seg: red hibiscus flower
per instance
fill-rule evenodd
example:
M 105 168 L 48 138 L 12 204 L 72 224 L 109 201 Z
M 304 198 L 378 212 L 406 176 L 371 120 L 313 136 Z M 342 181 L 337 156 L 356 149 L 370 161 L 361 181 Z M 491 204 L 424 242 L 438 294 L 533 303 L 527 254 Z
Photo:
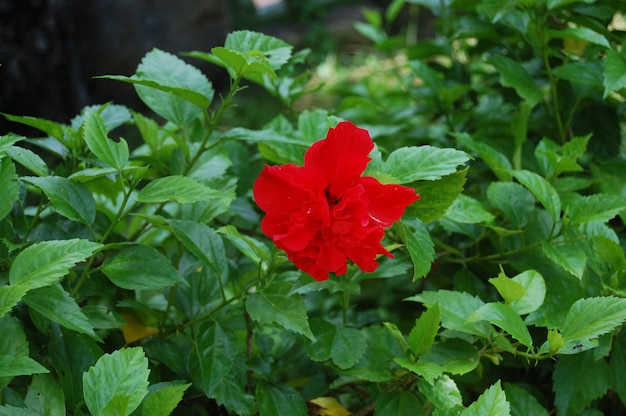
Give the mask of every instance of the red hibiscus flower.
M 382 184 L 373 177 L 361 176 L 370 160 L 368 156 L 374 145 L 367 131 L 349 122 L 342 122 L 329 130 L 327 137 L 313 144 L 305 153 L 304 166 L 292 164 L 265 167 L 255 182 L 253 192 L 257 204 L 266 214 L 261 223 L 262 229 L 298 268 L 320 281 L 328 279 L 331 272 L 340 275 L 346 272 L 347 260 L 351 260 L 365 272 L 373 272 L 379 266 L 375 256 L 382 254 L 393 257 L 380 243 L 384 235 L 384 228 L 401 218 L 407 206 L 420 198 L 412 188 L 393 184 Z

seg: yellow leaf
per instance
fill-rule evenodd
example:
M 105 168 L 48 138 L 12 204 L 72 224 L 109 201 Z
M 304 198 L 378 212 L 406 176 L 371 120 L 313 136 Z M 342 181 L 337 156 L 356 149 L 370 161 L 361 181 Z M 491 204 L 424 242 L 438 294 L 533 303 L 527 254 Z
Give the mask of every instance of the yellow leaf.
M 152 327 L 148 327 L 138 320 L 134 315 L 126 313 L 122 313 L 121 316 L 126 321 L 126 325 L 122 326 L 122 332 L 125 340 L 127 344 L 129 344 L 147 337 L 153 335 L 158 334 L 158 329 Z
M 320 397 L 312 400 L 310 402 L 318 406 L 319 406 L 318 413 L 314 413 L 322 416 L 349 416 L 353 415 L 334 398 L 330 397 Z

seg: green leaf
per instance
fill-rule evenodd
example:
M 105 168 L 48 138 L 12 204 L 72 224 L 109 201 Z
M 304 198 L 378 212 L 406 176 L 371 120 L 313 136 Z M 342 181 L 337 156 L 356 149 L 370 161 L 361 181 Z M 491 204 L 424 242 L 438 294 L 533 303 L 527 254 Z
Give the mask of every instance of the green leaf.
M 458 150 L 446 148 L 443 149 L 427 145 L 416 147 L 402 147 L 392 152 L 389 156 L 384 164 L 384 173 L 391 176 L 390 182 L 402 184 L 422 180 L 435 180 L 440 179 L 445 176 L 456 172 L 458 166 L 462 166 L 469 160 L 469 156 L 464 152 Z
M 252 80 L 257 83 L 262 84 L 262 76 L 265 75 L 275 80 L 277 76 L 268 59 L 262 53 L 251 51 L 246 53 L 234 51 L 224 47 L 215 47 L 211 49 L 212 56 L 210 57 L 198 52 L 191 52 L 190 56 L 210 61 L 226 68 L 231 78 L 236 79 L 240 77 L 245 77 Z
M 439 180 L 435 181 L 423 181 L 412 184 L 416 191 L 420 196 L 420 200 L 416 203 L 410 205 L 407 209 L 405 215 L 407 217 L 418 217 L 425 225 L 442 217 L 458 196 L 462 192 L 466 179 L 468 168 L 462 170 L 446 176 Z
M 28 356 L 18 356 L 0 355 L 0 378 L 43 373 L 47 373 L 50 371 Z
M 610 220 L 625 210 L 626 210 L 626 200 L 623 196 L 602 193 L 587 196 L 583 196 L 576 200 L 570 208 L 569 215 L 572 225 L 576 225 L 587 222 L 596 221 L 600 221 L 605 222 Z
M 394 392 L 386 392 L 379 395 L 376 400 L 376 405 L 374 413 L 374 416 L 415 416 L 417 409 L 421 409 L 423 405 L 422 401 L 413 393 L 408 391 L 396 391 Z
M 95 156 L 110 166 L 120 171 L 129 164 L 129 151 L 127 142 L 121 138 L 118 143 L 115 142 L 108 137 L 108 130 L 101 115 L 93 111 L 86 111 L 84 118 L 83 126 L 84 132 L 84 139 L 88 147 Z
M 246 310 L 252 319 L 263 325 L 267 325 L 273 323 L 277 323 L 285 328 L 305 336 L 313 341 L 315 338 L 309 326 L 307 314 L 304 303 L 300 295 L 288 295 L 292 284 L 279 282 L 252 294 L 246 301 Z
M 0 158 L 0 189 L 2 189 L 2 198 L 0 198 L 0 220 L 4 219 L 9 214 L 13 208 L 13 204 L 18 198 L 19 186 L 17 182 L 17 178 L 15 166 L 9 158 Z
M 212 85 L 203 73 L 174 55 L 154 48 L 144 56 L 132 78 L 120 77 L 107 77 L 114 79 L 134 83 L 136 91 L 140 98 L 151 110 L 178 126 L 189 126 L 202 112 L 208 108 L 213 98 L 214 92 Z
M 500 272 L 496 278 L 491 278 L 488 280 L 498 291 L 504 300 L 506 304 L 510 304 L 511 302 L 520 298 L 525 294 L 525 289 L 520 283 L 516 282 L 512 279 L 507 277 L 502 268 Z
M 139 193 L 137 197 L 138 202 L 149 203 L 161 203 L 171 201 L 175 201 L 183 204 L 216 199 L 220 199 L 220 192 L 209 187 L 195 180 L 188 177 L 176 175 L 158 178 L 152 181 L 143 188 Z
M 3 336 L 0 339 L 0 356 L 3 356 L 15 358 L 23 357 L 28 358 L 29 352 L 29 345 L 22 325 L 18 320 L 11 316 L 0 317 L 0 332 Z M 0 377 L 0 390 L 4 389 L 9 384 L 13 378 L 13 376 L 8 376 L 6 377 Z M 3 366 L 0 370 L 2 371 Z
M 542 248 L 544 253 L 548 258 L 579 279 L 582 279 L 585 270 L 587 258 L 585 253 L 576 242 L 562 242 L 554 239 L 553 242 L 542 241 Z
M 565 341 L 559 331 L 555 328 L 548 329 L 547 341 L 549 349 L 550 354 L 553 355 L 560 351 L 565 345 Z
M 543 276 L 538 272 L 534 270 L 527 270 L 512 278 L 512 281 L 520 285 L 525 290 L 521 297 L 511 301 L 509 305 L 517 314 L 522 315 L 533 312 L 539 308 L 543 304 L 546 294 L 546 285 Z
M 405 243 L 412 261 L 414 267 L 413 280 L 414 281 L 427 275 L 431 268 L 435 255 L 434 245 L 427 229 L 423 223 L 418 218 L 404 218 L 401 222 L 403 228 Z
M 622 402 L 622 403 L 626 403 L 626 378 L 622 376 L 626 373 L 626 334 L 623 330 L 620 335 L 615 337 L 613 340 L 609 364 L 612 374 L 612 380 L 611 387 L 617 394 Z
M 441 290 L 437 291 L 425 291 L 417 295 L 410 297 L 404 300 L 420 302 L 430 308 L 436 303 L 438 303 L 441 317 L 441 325 L 445 328 L 479 336 L 486 337 L 490 336 L 491 331 L 489 325 L 485 322 L 467 322 L 467 318 L 474 312 L 485 305 L 481 299 L 464 292 L 451 291 L 447 290 Z
M 552 377 L 552 384 L 555 395 L 554 402 L 556 406 L 558 416 L 582 415 L 583 410 L 595 400 L 603 396 L 610 386 L 611 371 L 605 359 L 595 360 L 592 352 L 588 351 L 577 355 L 561 356 L 556 365 Z
M 595 2 L 597 0 L 547 0 L 546 5 L 547 3 L 548 9 L 552 10 L 561 7 L 574 3 L 585 3 L 590 4 Z
M 460 194 L 446 212 L 445 217 L 455 222 L 468 224 L 485 223 L 489 223 L 493 221 L 494 217 L 491 213 L 486 210 L 479 201 L 466 195 Z
M 33 376 L 32 381 L 29 387 L 24 401 L 28 408 L 38 415 L 53 416 L 66 416 L 66 411 L 64 393 L 55 377 L 50 374 L 40 374 Z
M 205 224 L 190 221 L 174 220 L 170 220 L 169 223 L 171 225 L 175 235 L 192 254 L 202 261 L 204 265 L 210 268 L 219 276 L 223 278 L 227 276 L 228 272 L 227 258 L 222 239 L 219 234 Z
M 0 317 L 1 317 L 11 310 L 22 298 L 25 295 L 29 288 L 23 285 L 8 285 L 0 287 Z
M 419 391 L 438 409 L 451 409 L 457 406 L 463 406 L 461 393 L 454 380 L 445 374 L 435 380 L 433 384 L 420 380 L 418 381 Z
M 468 321 L 473 322 L 480 320 L 485 320 L 494 325 L 498 326 L 524 345 L 530 348 L 532 347 L 532 338 L 525 324 L 518 314 L 508 305 L 500 303 L 488 303 L 469 316 Z
M 21 177 L 20 179 L 36 186 L 44 192 L 58 213 L 72 220 L 78 221 L 88 225 L 92 225 L 95 219 L 96 208 L 94 199 L 91 192 L 85 185 L 60 176 L 48 176 L 46 177 Z
M 474 140 L 468 133 L 456 133 L 452 135 L 461 143 L 469 149 L 477 154 L 487 165 L 498 178 L 499 180 L 506 181 L 510 181 L 511 177 L 509 171 L 512 167 L 511 163 L 505 155 L 489 145 L 481 141 Z
M 64 135 L 64 127 L 62 124 L 49 120 L 28 116 L 17 116 L 4 113 L 0 113 L 3 115 L 10 121 L 20 123 L 37 129 L 53 137 L 64 144 L 65 140 Z
M 186 284 L 170 261 L 153 247 L 139 244 L 136 244 L 122 249 L 109 258 L 107 258 L 102 267 L 102 271 L 116 286 L 127 289 L 134 290 L 156 290 L 172 286 L 178 283 Z
M 547 30 L 549 37 L 559 39 L 575 39 L 606 47 L 607 49 L 611 49 L 611 46 L 606 37 L 586 27 L 577 27 L 575 28 L 571 28 L 556 30 Z
M 364 354 L 367 346 L 366 341 L 362 333 L 357 329 L 345 327 L 338 327 L 328 321 L 322 320 L 317 320 L 312 322 L 312 327 L 315 338 L 315 341 L 306 343 L 306 349 L 312 360 L 319 361 L 325 361 L 330 360 L 341 369 L 347 369 L 353 366 Z
M 558 194 L 551 184 L 543 178 L 534 172 L 523 170 L 515 170 L 510 172 L 517 180 L 529 190 L 530 190 L 548 212 L 554 221 L 556 221 L 560 218 L 561 206 L 561 202 Z
M 604 75 L 603 84 L 605 88 L 603 98 L 606 98 L 611 92 L 626 88 L 626 58 L 618 52 L 612 50 L 608 50 L 604 59 Z
M 41 157 L 29 149 L 17 146 L 14 146 L 6 150 L 7 155 L 12 159 L 32 172 L 39 176 L 48 176 L 48 167 Z M 2 174 L 0 172 L 0 179 Z M 5 189 L 4 187 L 0 189 Z
M 206 322 L 199 327 L 196 333 L 196 338 L 189 357 L 189 371 L 194 382 L 203 392 L 208 397 L 213 397 L 216 389 L 225 380 L 232 368 L 239 351 L 239 341 L 235 332 L 229 327 L 223 326 L 216 322 Z
M 436 364 L 444 369 L 447 373 L 462 375 L 470 372 L 478 366 L 480 359 L 476 347 L 470 343 L 459 338 L 449 338 L 436 343 L 420 357 L 420 362 Z
M 90 336 L 99 341 L 102 341 L 96 334 L 91 323 L 87 317 L 82 311 L 74 299 L 58 284 L 51 284 L 53 285 L 43 287 L 30 291 L 24 296 L 23 301 L 31 308 L 37 311 L 47 318 L 67 328 Z
M 272 385 L 262 382 L 257 385 L 256 392 L 256 396 L 259 412 L 259 416 L 271 416 L 282 415 L 305 416 L 309 415 L 306 403 L 300 394 L 294 388 L 284 384 L 278 385 Z
M 436 303 L 425 311 L 421 315 L 417 320 L 415 325 L 410 332 L 409 337 L 409 343 L 411 351 L 416 355 L 420 355 L 428 350 L 433 344 L 440 327 L 440 315 L 438 303 Z
M 50 285 L 65 276 L 76 263 L 84 261 L 103 245 L 82 239 L 71 239 L 58 241 L 47 241 L 35 244 L 24 249 L 15 259 L 9 272 L 9 280 L 12 285 L 22 285 L 30 290 Z
M 234 51 L 245 53 L 256 51 L 262 52 L 267 58 L 274 70 L 278 70 L 288 61 L 291 56 L 291 51 L 293 47 L 289 44 L 282 40 L 268 35 L 256 32 L 244 30 L 230 32 L 225 41 L 225 47 Z
M 561 334 L 565 340 L 596 338 L 604 334 L 612 331 L 624 323 L 626 319 L 626 299 L 622 299 L 608 296 L 610 297 L 596 297 L 580 299 L 573 304 L 570 308 L 563 324 L 560 329 Z
M 512 221 L 513 228 L 521 229 L 528 223 L 534 210 L 535 200 L 532 194 L 520 184 L 512 182 L 492 182 L 487 189 L 487 198 L 493 207 L 501 211 L 506 218 Z
M 527 101 L 533 107 L 543 100 L 543 94 L 541 90 L 537 85 L 531 75 L 517 62 L 504 56 L 499 55 L 495 56 L 491 56 L 488 61 L 495 67 L 500 74 L 500 81 L 503 86 L 514 88 L 520 97 Z
M 148 361 L 141 347 L 119 349 L 109 354 L 104 354 L 88 371 L 83 374 L 83 390 L 85 402 L 93 416 L 116 415 L 130 415 L 139 405 L 148 392 L 148 378 L 150 374 L 148 367 Z
M 441 377 L 444 371 L 443 367 L 437 364 L 428 362 L 414 362 L 411 360 L 401 357 L 399 358 L 395 358 L 394 362 L 404 368 L 420 376 L 429 383 L 433 384 L 437 378 Z
M 271 258 L 270 249 L 264 243 L 252 237 L 241 234 L 232 224 L 218 228 L 217 232 L 225 237 L 231 243 L 243 254 L 257 265 L 263 264 L 268 265 Z
M 146 396 L 141 405 L 141 416 L 169 416 L 178 405 L 182 399 L 185 392 L 191 385 L 191 383 L 184 384 L 180 384 L 159 383 L 159 384 L 150 386 L 148 395 Z
M 496 383 L 482 393 L 477 400 L 468 407 L 468 408 L 461 412 L 461 416 L 503 416 L 510 415 L 510 405 L 506 398 L 505 393 L 498 380 Z

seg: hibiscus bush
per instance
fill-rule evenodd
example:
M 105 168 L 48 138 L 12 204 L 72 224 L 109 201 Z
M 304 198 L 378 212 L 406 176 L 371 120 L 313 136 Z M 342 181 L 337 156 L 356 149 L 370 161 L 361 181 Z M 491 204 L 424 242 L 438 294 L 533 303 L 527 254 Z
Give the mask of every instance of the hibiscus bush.
M 626 52 L 621 48 L 626 29 L 620 1 L 517 0 L 395 1 L 386 10 L 364 10 L 365 21 L 355 27 L 372 42 L 346 64 L 307 68 L 308 49 L 297 51 L 283 40 L 247 30 L 230 33 L 223 46 L 176 55 L 156 49 L 147 53 L 132 75 L 101 75 L 99 82 L 134 89 L 147 108 L 133 109 L 113 103 L 87 107 L 67 124 L 22 115 L 4 114 L 5 118 L 42 132 L 29 138 L 9 133 L 0 137 L 0 415 L 386 415 L 569 415 L 622 414 L 626 409 L 626 258 L 623 251 L 626 213 L 626 167 L 623 126 L 626 97 Z M 195 59 L 223 67 L 229 87 L 217 94 L 211 81 L 192 64 Z M 434 15 L 435 37 L 416 42 L 414 17 L 426 8 Z M 249 124 L 260 113 L 267 122 L 258 129 Z M 263 99 L 245 100 L 247 88 Z

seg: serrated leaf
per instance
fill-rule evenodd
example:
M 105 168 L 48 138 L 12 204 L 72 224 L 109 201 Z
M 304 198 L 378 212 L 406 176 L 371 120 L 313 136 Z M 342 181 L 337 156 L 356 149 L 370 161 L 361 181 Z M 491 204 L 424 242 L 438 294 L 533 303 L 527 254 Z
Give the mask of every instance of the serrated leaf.
M 503 181 L 510 181 L 511 177 L 508 171 L 513 168 L 511 163 L 505 155 L 489 145 L 481 141 L 474 140 L 468 133 L 457 133 L 453 135 L 456 139 L 470 150 L 478 154 L 478 155 L 487 165 L 498 178 Z
M 480 299 L 465 292 L 461 292 L 445 290 L 437 291 L 425 291 L 417 295 L 410 297 L 404 300 L 420 302 L 430 308 L 436 303 L 438 303 L 441 319 L 441 325 L 442 327 L 484 337 L 490 336 L 490 326 L 485 322 L 467 322 L 467 318 L 474 312 L 486 304 Z
M 54 416 L 66 416 L 66 411 L 64 393 L 55 377 L 49 374 L 40 374 L 33 376 L 32 381 L 29 387 L 24 401 L 28 408 L 37 415 Z
M 104 354 L 88 371 L 83 374 L 83 391 L 85 402 L 90 411 L 94 415 L 129 415 L 138 407 L 148 392 L 148 378 L 150 374 L 148 367 L 148 361 L 141 347 L 119 349 L 109 354 Z
M 566 242 L 564 243 L 560 243 L 556 241 L 553 244 L 547 241 L 542 241 L 542 248 L 547 257 L 579 279 L 582 279 L 586 264 L 587 257 L 584 251 L 575 243 Z
M 560 218 L 561 206 L 561 202 L 558 194 L 552 185 L 546 180 L 534 172 L 523 170 L 515 170 L 510 172 L 517 180 L 529 190 L 530 190 L 537 199 L 544 207 L 548 212 L 554 221 L 556 221 Z
M 414 281 L 427 275 L 431 268 L 435 255 L 434 244 L 427 229 L 419 219 L 415 218 L 405 218 L 401 222 L 404 232 L 405 243 L 414 267 L 413 280 Z
M 429 362 L 414 362 L 405 358 L 395 358 L 393 361 L 402 367 L 420 376 L 430 384 L 434 384 L 435 380 L 440 377 L 441 377 L 444 371 L 443 367 L 437 364 Z
M 176 236 L 191 253 L 203 262 L 203 264 L 210 268 L 219 276 L 223 278 L 227 276 L 228 272 L 227 258 L 222 239 L 219 234 L 205 224 L 199 223 L 193 221 L 171 220 L 169 222 Z
M 565 340 L 585 339 L 598 337 L 613 330 L 623 324 L 626 319 L 626 299 L 617 298 L 608 296 L 609 297 L 596 297 L 581 299 L 577 300 L 570 308 L 566 316 L 565 321 L 559 330 Z
M 594 360 L 592 352 L 588 351 L 583 353 L 575 355 L 561 356 L 552 375 L 552 384 L 555 395 L 554 403 L 556 407 L 558 416 L 580 415 L 585 408 L 590 405 L 593 400 L 602 397 L 610 386 L 610 368 L 605 360 Z
M 34 360 L 27 356 L 18 356 L 0 355 L 0 378 L 43 373 L 47 373 L 50 371 Z
M 374 416 L 411 416 L 415 415 L 416 409 L 421 409 L 423 405 L 421 401 L 414 393 L 407 391 L 396 391 L 394 392 L 386 392 L 379 395 L 376 400 L 376 405 L 374 413 Z
M 149 387 L 149 392 L 141 404 L 141 416 L 169 416 L 178 405 L 182 399 L 185 392 L 191 385 L 191 383 L 179 384 L 160 383 Z
M 429 349 L 433 344 L 440 327 L 440 316 L 438 303 L 436 303 L 421 314 L 417 320 L 415 325 L 409 333 L 409 343 L 411 351 L 416 355 L 420 355 Z
M 540 273 L 534 270 L 527 270 L 512 278 L 512 281 L 521 285 L 524 290 L 523 294 L 520 298 L 512 300 L 509 305 L 517 314 L 522 315 L 533 312 L 543 305 L 546 293 L 546 287 L 544 278 Z
M 266 268 L 271 258 L 270 249 L 262 242 L 252 237 L 241 234 L 232 224 L 218 228 L 217 232 L 222 235 L 228 240 L 243 254 L 258 265 L 264 263 Z
M 532 347 L 532 338 L 525 324 L 518 314 L 508 305 L 493 302 L 485 305 L 470 315 L 468 321 L 473 322 L 480 320 L 485 320 L 494 325 L 498 326 L 524 345 L 530 348 Z
M 601 193 L 587 196 L 583 196 L 576 200 L 569 210 L 569 215 L 572 225 L 576 225 L 587 222 L 596 221 L 606 222 L 610 220 L 625 210 L 626 210 L 626 199 L 618 195 Z
M 626 378 L 622 376 L 626 373 L 626 334 L 622 333 L 621 335 L 615 337 L 613 340 L 609 364 L 612 374 L 612 380 L 611 387 L 617 394 L 623 403 L 626 403 Z
M 571 27 L 566 29 L 552 30 L 547 30 L 548 34 L 551 38 L 562 39 L 575 39 L 602 46 L 611 49 L 611 46 L 606 37 L 586 27 L 579 27 L 571 28 Z
M 492 182 L 487 189 L 487 198 L 493 207 L 501 211 L 507 219 L 511 220 L 513 228 L 519 229 L 525 226 L 531 217 L 535 204 L 535 200 L 532 194 L 524 187 L 518 183 L 510 182 Z
M 461 412 L 461 416 L 503 416 L 510 415 L 510 405 L 506 398 L 505 393 L 498 380 L 496 383 L 483 392 L 475 402 L 471 404 L 468 408 Z
M 3 336 L 0 339 L 0 356 L 13 357 L 28 357 L 29 353 L 29 344 L 26 338 L 26 335 L 22 326 L 21 323 L 11 316 L 0 317 L 0 332 Z M 0 389 L 4 389 L 9 384 L 13 378 L 13 376 L 7 377 L 0 377 Z
M 262 75 L 266 75 L 272 78 L 276 78 L 276 74 L 272 68 L 270 62 L 263 54 L 252 51 L 246 53 L 234 51 L 224 47 L 213 47 L 210 52 L 219 60 L 211 62 L 219 64 L 227 69 L 231 78 L 235 79 L 239 77 L 246 77 L 258 83 L 262 83 Z M 189 55 L 198 58 L 203 58 L 202 54 L 196 52 Z
M 112 256 L 107 258 L 102 267 L 102 271 L 116 286 L 127 289 L 134 290 L 156 290 L 172 286 L 178 283 L 187 284 L 180 276 L 177 270 L 168 259 L 154 248 L 146 245 L 137 244 L 123 248 Z
M 462 194 L 460 194 L 446 212 L 445 217 L 455 222 L 468 224 L 485 223 L 490 223 L 494 218 L 493 214 L 487 211 L 478 200 Z
M 262 382 L 257 385 L 256 393 L 256 397 L 259 410 L 259 416 L 292 415 L 295 416 L 307 416 L 308 414 L 306 403 L 300 394 L 294 388 L 284 384 L 276 385 L 272 385 Z
M 108 130 L 101 115 L 93 111 L 86 111 L 83 124 L 85 142 L 93 154 L 108 165 L 120 171 L 128 165 L 129 157 L 129 151 L 127 142 L 121 137 L 117 143 L 108 137 Z
M 94 223 L 96 210 L 95 202 L 91 192 L 85 185 L 60 176 L 48 176 L 44 177 L 20 177 L 21 180 L 34 185 L 42 190 L 46 195 L 55 208 L 58 213 L 72 220 L 82 222 L 83 224 L 90 225 Z
M 459 338 L 449 338 L 441 341 L 435 344 L 420 357 L 420 362 L 436 364 L 444 369 L 447 373 L 462 375 L 470 372 L 478 366 L 480 359 L 476 347 L 470 343 Z
M 234 365 L 239 349 L 239 341 L 235 332 L 229 327 L 223 326 L 216 322 L 206 322 L 198 328 L 196 338 L 191 352 L 189 358 L 189 370 L 193 379 L 195 384 L 200 388 L 207 397 L 213 397 L 215 391 L 219 384 L 223 382 L 228 375 Z
M 331 342 L 330 355 L 331 360 L 341 369 L 346 369 L 352 367 L 362 356 L 366 349 L 366 342 L 364 337 L 360 331 L 354 328 L 342 327 L 338 328 Z
M 433 384 L 420 380 L 418 381 L 419 391 L 426 396 L 429 401 L 438 409 L 449 409 L 463 405 L 461 393 L 454 380 L 445 374 L 435 380 Z
M 458 166 L 462 166 L 469 160 L 469 156 L 464 152 L 458 150 L 447 148 L 439 148 L 427 145 L 417 147 L 413 146 L 400 148 L 392 152 L 383 165 L 384 173 L 393 178 L 392 182 L 402 184 L 422 180 L 435 180 L 440 179 L 445 176 L 456 172 Z
M 287 283 L 275 283 L 270 286 L 260 291 L 253 293 L 246 302 L 246 310 L 252 319 L 263 325 L 277 323 L 287 329 L 303 335 L 314 342 L 315 338 L 309 326 L 307 314 L 304 303 L 300 295 L 295 294 L 289 295 L 291 284 Z
M 621 53 L 611 50 L 607 50 L 606 56 L 603 60 L 604 64 L 604 71 L 603 84 L 605 88 L 603 98 L 606 98 L 611 92 L 626 88 L 626 58 Z
M 7 285 L 0 287 L 0 317 L 1 317 L 8 312 L 19 302 L 29 289 L 26 285 Z
M 226 39 L 224 46 L 234 51 L 246 53 L 254 51 L 258 51 L 266 55 L 273 69 L 277 70 L 288 61 L 291 55 L 292 46 L 281 39 L 264 34 L 256 32 L 244 30 L 230 32 Z
M 13 208 L 13 204 L 18 198 L 19 186 L 17 182 L 17 176 L 15 166 L 9 158 L 0 158 L 0 189 L 2 189 L 2 198 L 0 198 L 0 220 L 4 219 L 9 214 Z
M 171 201 L 175 201 L 183 204 L 196 202 L 206 200 L 210 200 L 220 197 L 220 192 L 209 187 L 191 178 L 178 175 L 173 175 L 159 178 L 152 181 L 142 189 L 140 191 L 137 197 L 138 202 L 149 203 L 161 203 Z
M 405 216 L 409 218 L 414 216 L 419 218 L 425 225 L 442 217 L 457 197 L 462 192 L 466 179 L 468 168 L 462 170 L 446 176 L 436 181 L 423 181 L 412 184 L 416 191 L 420 196 L 419 203 L 411 204 L 406 210 Z
M 28 116 L 17 116 L 4 113 L 0 113 L 10 121 L 11 121 L 23 124 L 37 129 L 53 137 L 64 144 L 64 127 L 62 124 L 49 120 Z
M 526 416 L 530 415 L 537 416 L 549 416 L 548 412 L 530 392 L 516 384 L 506 383 L 504 385 L 504 390 L 507 400 L 510 404 L 511 416 Z
M 23 166 L 40 177 L 48 175 L 48 167 L 41 157 L 29 149 L 17 146 L 14 146 L 6 150 L 7 155 L 16 162 Z M 2 180 L 0 177 L 0 183 Z M 1 189 L 5 189 L 3 186 Z M 9 193 L 11 190 L 9 187 Z
M 511 87 L 515 89 L 519 96 L 526 100 L 533 107 L 543 100 L 543 94 L 541 90 L 537 85 L 532 77 L 522 65 L 512 59 L 499 55 L 495 56 L 491 56 L 488 61 L 497 69 L 500 75 L 500 81 L 503 86 L 507 87 Z
M 50 285 L 65 276 L 76 263 L 84 261 L 103 245 L 82 239 L 69 239 L 71 240 L 49 241 L 41 242 L 28 247 L 17 255 L 9 272 L 9 280 L 12 285 L 23 285 L 30 290 Z
M 24 296 L 23 301 L 31 308 L 37 311 L 47 318 L 67 328 L 90 336 L 97 340 L 101 341 L 94 331 L 92 324 L 73 298 L 58 284 L 51 284 L 53 285 L 43 287 L 30 291 Z

